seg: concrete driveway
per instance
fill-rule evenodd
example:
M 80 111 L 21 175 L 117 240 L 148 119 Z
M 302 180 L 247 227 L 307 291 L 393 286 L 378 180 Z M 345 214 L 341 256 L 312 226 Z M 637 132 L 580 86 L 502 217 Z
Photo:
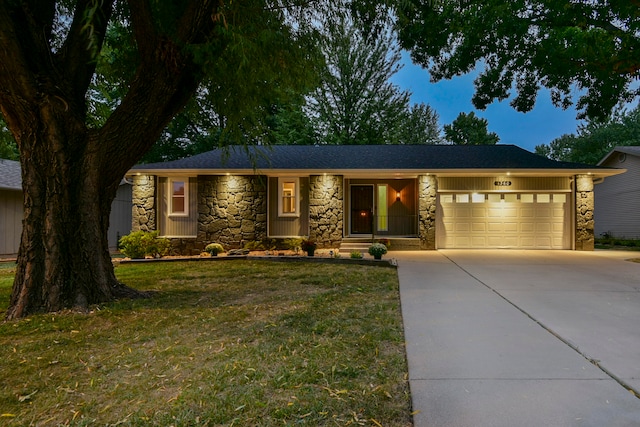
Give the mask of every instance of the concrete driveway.
M 635 254 L 627 252 L 601 252 L 489 250 L 442 250 L 392 253 L 397 259 L 415 423 L 415 427 L 498 426 L 640 426 L 640 264 L 624 261 Z

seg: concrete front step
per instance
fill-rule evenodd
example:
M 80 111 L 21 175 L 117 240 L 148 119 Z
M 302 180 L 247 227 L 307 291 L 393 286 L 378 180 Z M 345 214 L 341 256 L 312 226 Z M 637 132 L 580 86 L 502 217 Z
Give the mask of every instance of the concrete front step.
M 341 253 L 349 253 L 352 251 L 356 250 L 366 254 L 371 243 L 371 238 L 344 238 L 339 249 Z M 414 250 L 420 250 L 420 240 L 417 238 L 389 238 L 390 244 L 389 250 L 393 251 Z

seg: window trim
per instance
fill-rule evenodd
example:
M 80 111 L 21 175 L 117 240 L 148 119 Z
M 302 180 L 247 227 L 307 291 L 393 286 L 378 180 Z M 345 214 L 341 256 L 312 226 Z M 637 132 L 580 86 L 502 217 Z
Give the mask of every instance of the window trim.
M 168 215 L 171 217 L 185 217 L 189 216 L 189 177 L 175 177 L 168 179 Z M 174 212 L 174 197 L 173 188 L 174 184 L 179 182 L 184 183 L 184 211 Z
M 288 177 L 278 177 L 278 217 L 300 217 L 300 181 L 299 177 L 292 178 Z M 295 208 L 295 212 L 285 212 L 284 209 L 283 198 L 284 200 L 284 185 L 288 183 L 294 183 L 294 193 L 292 197 L 294 197 Z

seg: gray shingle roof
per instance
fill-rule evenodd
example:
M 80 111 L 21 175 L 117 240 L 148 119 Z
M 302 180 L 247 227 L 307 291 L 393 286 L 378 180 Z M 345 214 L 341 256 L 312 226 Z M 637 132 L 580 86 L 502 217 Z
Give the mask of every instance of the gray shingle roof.
M 289 169 L 330 170 L 420 170 L 473 169 L 575 169 L 601 169 L 596 166 L 556 161 L 534 154 L 514 145 L 474 146 L 440 145 L 352 145 L 348 146 L 289 146 L 251 147 L 247 149 L 237 146 L 215 150 L 179 160 L 160 163 L 138 165 L 133 169 L 152 170 L 208 170 L 265 169 L 285 170 Z
M 9 190 L 22 190 L 21 181 L 21 168 L 19 162 L 10 160 L 0 159 L 0 189 Z

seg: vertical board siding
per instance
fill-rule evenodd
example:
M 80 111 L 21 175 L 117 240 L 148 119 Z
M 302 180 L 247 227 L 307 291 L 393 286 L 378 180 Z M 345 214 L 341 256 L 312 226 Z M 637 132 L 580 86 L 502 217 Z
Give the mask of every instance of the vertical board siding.
M 442 177 L 438 178 L 438 191 L 466 191 L 470 192 L 477 191 L 492 191 L 509 192 L 532 191 L 571 191 L 570 177 L 515 177 L 503 175 L 493 177 Z
M 640 238 L 640 158 L 631 154 L 627 154 L 624 156 L 612 155 L 610 159 L 600 166 L 628 169 L 626 173 L 605 178 L 603 182 L 595 185 L 595 206 L 594 210 L 595 228 L 594 232 L 597 239 L 608 233 L 612 237 L 635 239 Z
M 18 252 L 21 237 L 23 213 L 23 200 L 21 191 L 0 191 L 0 255 L 12 255 Z
M 280 217 L 278 214 L 278 177 L 270 177 L 268 180 L 268 235 L 271 237 L 288 237 L 309 236 L 309 177 L 302 177 L 299 179 L 300 217 Z
M 188 216 L 169 216 L 169 206 L 168 177 L 159 178 L 158 193 L 160 213 L 160 223 L 159 225 L 160 235 L 171 237 L 192 237 L 197 235 L 198 224 L 197 221 L 198 216 L 197 193 L 197 177 L 188 178 L 189 184 L 189 211 Z
M 109 223 L 108 236 L 109 248 L 113 250 L 117 249 L 119 238 L 130 233 L 131 232 L 132 218 L 132 187 L 128 184 L 124 184 L 119 186 L 116 197 L 112 203 Z

